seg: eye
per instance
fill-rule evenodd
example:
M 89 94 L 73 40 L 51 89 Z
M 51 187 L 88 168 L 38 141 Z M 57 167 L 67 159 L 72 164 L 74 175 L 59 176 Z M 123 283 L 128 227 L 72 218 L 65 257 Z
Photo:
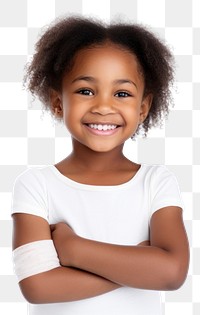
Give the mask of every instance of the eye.
M 115 96 L 124 98 L 129 97 L 132 95 L 130 94 L 129 93 L 124 91 L 120 91 L 121 92 L 117 92 L 115 95 Z
M 90 90 L 85 88 L 78 90 L 77 93 L 80 94 L 87 96 L 91 96 L 95 94 Z

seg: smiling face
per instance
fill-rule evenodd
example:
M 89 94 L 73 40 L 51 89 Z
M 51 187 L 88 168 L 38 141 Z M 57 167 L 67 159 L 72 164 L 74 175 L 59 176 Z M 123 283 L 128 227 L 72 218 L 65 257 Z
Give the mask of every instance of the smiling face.
M 139 124 L 147 117 L 150 106 L 151 100 L 150 95 L 143 99 L 144 85 L 144 80 L 142 75 L 136 58 L 134 55 L 122 48 L 113 44 L 104 44 L 104 45 L 81 50 L 76 56 L 72 70 L 64 76 L 62 84 L 62 93 L 52 93 L 51 101 L 53 108 L 59 107 L 65 124 L 71 134 L 72 139 L 97 152 L 107 152 L 122 144 L 135 133 Z

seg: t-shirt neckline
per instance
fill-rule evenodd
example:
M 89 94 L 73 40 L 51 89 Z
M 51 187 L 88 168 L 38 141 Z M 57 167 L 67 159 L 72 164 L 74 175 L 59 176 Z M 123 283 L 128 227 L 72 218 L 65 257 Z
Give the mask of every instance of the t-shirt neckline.
M 116 185 L 95 185 L 79 183 L 80 182 L 75 181 L 64 175 L 53 165 L 50 165 L 49 167 L 52 171 L 60 180 L 64 182 L 69 186 L 73 187 L 77 189 L 86 190 L 90 190 L 95 191 L 93 190 L 100 191 L 111 191 L 116 190 L 125 189 L 135 182 L 141 174 L 143 169 L 145 165 L 144 164 L 140 164 L 140 167 L 134 176 L 128 181 L 124 183 Z

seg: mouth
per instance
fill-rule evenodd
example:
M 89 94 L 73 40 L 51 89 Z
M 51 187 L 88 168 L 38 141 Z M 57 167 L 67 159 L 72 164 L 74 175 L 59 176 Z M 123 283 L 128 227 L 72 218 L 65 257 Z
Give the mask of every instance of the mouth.
M 110 123 L 86 123 L 84 124 L 90 132 L 96 135 L 113 135 L 116 131 L 117 133 L 118 128 L 122 126 L 116 124 Z
M 104 130 L 102 131 L 113 130 L 115 129 L 120 126 L 117 125 L 115 124 L 97 124 L 89 123 L 91 124 L 87 124 L 87 125 L 89 128 L 101 131 Z

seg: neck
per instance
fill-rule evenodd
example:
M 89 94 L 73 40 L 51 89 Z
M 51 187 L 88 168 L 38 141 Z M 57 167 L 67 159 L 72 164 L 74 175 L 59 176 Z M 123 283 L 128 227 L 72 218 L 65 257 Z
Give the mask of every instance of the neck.
M 84 169 L 87 169 L 92 171 L 99 172 L 108 170 L 112 170 L 119 166 L 126 158 L 124 156 L 122 151 L 124 146 L 123 144 L 119 146 L 108 152 L 96 152 L 92 150 L 73 139 L 72 142 L 73 146 L 73 150 L 69 158 L 73 163 L 77 165 L 77 167 Z

